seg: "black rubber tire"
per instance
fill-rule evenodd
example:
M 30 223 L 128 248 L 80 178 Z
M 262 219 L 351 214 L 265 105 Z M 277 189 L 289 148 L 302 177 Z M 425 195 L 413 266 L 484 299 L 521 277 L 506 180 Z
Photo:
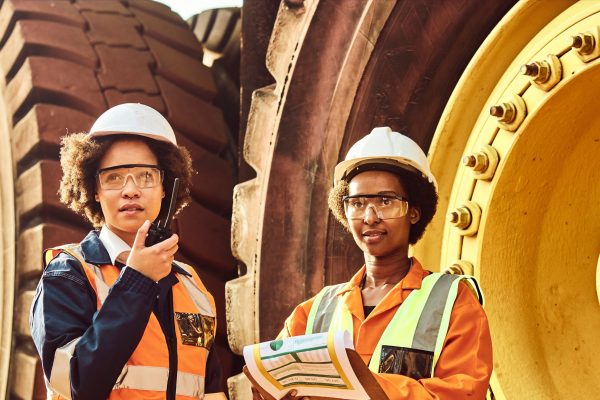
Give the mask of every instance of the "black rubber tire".
M 224 282 L 237 276 L 236 264 L 230 252 L 230 213 L 235 162 L 231 155 L 231 135 L 220 108 L 214 104 L 218 93 L 211 70 L 202 64 L 202 47 L 185 22 L 164 5 L 148 0 L 60 1 L 11 0 L 3 2 L 0 12 L 0 54 L 1 86 L 6 130 L 2 135 L 9 135 L 14 147 L 3 152 L 13 158 L 16 211 L 16 270 L 14 323 L 10 372 L 3 370 L 0 379 L 11 382 L 7 397 L 29 399 L 46 398 L 40 365 L 30 339 L 27 317 L 35 286 L 41 274 L 40 254 L 43 248 L 81 240 L 90 227 L 86 221 L 58 202 L 57 193 L 61 172 L 58 160 L 59 140 L 65 133 L 88 130 L 95 118 L 110 106 L 125 102 L 139 102 L 152 106 L 165 115 L 175 129 L 179 142 L 190 150 L 197 171 L 192 192 L 193 202 L 176 221 L 176 228 L 181 237 L 179 258 L 195 266 L 216 300 L 220 319 L 218 335 L 219 351 L 226 377 L 230 373 L 233 357 L 227 349 L 224 303 Z
M 225 119 L 232 133 L 232 143 L 237 143 L 237 133 L 239 129 L 240 117 L 240 66 L 241 8 L 232 7 L 230 8 L 210 9 L 189 18 L 188 23 L 197 38 L 202 44 L 205 50 L 210 51 L 214 61 L 211 68 L 213 72 L 218 91 L 215 103 L 224 110 L 228 110 L 225 114 Z M 232 148 L 233 154 L 237 154 L 236 148 Z

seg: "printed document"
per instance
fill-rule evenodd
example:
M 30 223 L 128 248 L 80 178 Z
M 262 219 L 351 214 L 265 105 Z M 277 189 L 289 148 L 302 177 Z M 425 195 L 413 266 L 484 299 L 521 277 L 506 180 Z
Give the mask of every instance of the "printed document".
M 354 400 L 368 400 L 369 396 L 359 381 L 349 361 L 346 349 L 353 349 L 352 339 L 347 331 L 322 333 L 293 337 L 251 345 L 244 348 L 244 356 L 248 371 L 257 383 L 272 396 L 277 399 L 282 397 L 293 388 L 299 391 L 297 396 L 314 396 Z

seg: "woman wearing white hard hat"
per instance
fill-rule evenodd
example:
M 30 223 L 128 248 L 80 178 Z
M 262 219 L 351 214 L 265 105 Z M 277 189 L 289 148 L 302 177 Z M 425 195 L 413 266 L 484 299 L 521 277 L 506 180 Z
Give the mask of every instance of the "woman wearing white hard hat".
M 345 160 L 335 167 L 334 186 L 329 197 L 329 206 L 337 220 L 349 230 L 364 255 L 365 263 L 349 282 L 324 288 L 317 296 L 297 306 L 286 322 L 280 336 L 285 337 L 337 330 L 350 331 L 356 349 L 390 399 L 485 399 L 492 368 L 492 349 L 487 319 L 481 305 L 483 298 L 475 280 L 471 277 L 434 273 L 425 270 L 417 260 L 408 256 L 408 247 L 419 240 L 436 211 L 437 199 L 436 181 L 430 171 L 425 154 L 410 138 L 385 127 L 375 129 L 351 148 Z
M 110 108 L 96 120 L 89 133 L 70 134 L 62 139 L 61 162 L 63 173 L 60 188 L 61 201 L 90 221 L 94 228 L 80 243 L 45 250 L 43 275 L 37 289 L 31 312 L 31 330 L 35 345 L 40 355 L 49 393 L 54 399 L 199 399 L 207 392 L 221 391 L 220 366 L 211 350 L 216 330 L 216 316 L 214 300 L 192 267 L 174 260 L 178 247 L 178 236 L 167 231 L 163 240 L 153 244 L 145 240 L 153 220 L 166 218 L 176 177 L 180 183 L 178 192 L 174 198 L 174 211 L 179 212 L 190 200 L 189 188 L 193 171 L 189 151 L 177 145 L 173 129 L 162 115 L 147 105 L 127 103 Z

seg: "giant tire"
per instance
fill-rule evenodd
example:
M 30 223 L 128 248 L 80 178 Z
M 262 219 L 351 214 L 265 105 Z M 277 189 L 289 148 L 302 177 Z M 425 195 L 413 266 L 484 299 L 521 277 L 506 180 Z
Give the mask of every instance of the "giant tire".
M 224 282 L 236 275 L 236 264 L 229 249 L 231 196 L 235 161 L 231 155 L 229 133 L 221 111 L 213 104 L 217 92 L 211 70 L 201 64 L 202 48 L 185 22 L 163 5 L 148 0 L 66 1 L 42 1 L 15 0 L 3 2 L 0 12 L 0 107 L 2 151 L 1 236 L 3 246 L 2 271 L 2 316 L 0 375 L 0 396 L 24 399 L 41 399 L 46 397 L 40 364 L 29 336 L 28 312 L 41 270 L 41 249 L 67 242 L 79 241 L 90 228 L 86 222 L 58 202 L 57 195 L 60 172 L 58 153 L 60 137 L 67 133 L 88 130 L 95 118 L 108 107 L 124 102 L 141 102 L 154 107 L 166 116 L 176 131 L 180 144 L 190 149 L 197 172 L 192 191 L 193 202 L 176 221 L 176 229 L 181 237 L 179 258 L 195 266 L 209 289 L 215 295 L 219 315 L 224 317 Z M 223 318 L 218 326 L 219 350 L 226 375 L 230 373 L 233 358 L 224 341 L 226 326 Z
M 234 188 L 233 251 L 248 267 L 248 273 L 227 285 L 231 348 L 239 352 L 244 344 L 271 338 L 282 325 L 284 319 L 298 302 L 314 294 L 322 285 L 344 281 L 363 262 L 349 236 L 327 214 L 325 200 L 334 167 L 355 140 L 377 125 L 389 125 L 410 135 L 428 152 L 440 189 L 439 213 L 414 252 L 432 271 L 452 266 L 478 276 L 484 289 L 494 345 L 494 370 L 489 397 L 499 399 L 597 398 L 599 386 L 596 377 L 599 318 L 597 301 L 600 297 L 600 235 L 600 165 L 598 99 L 594 91 L 600 84 L 599 3 L 569 0 L 512 2 L 442 2 L 431 0 L 342 3 L 323 0 L 285 1 L 281 4 L 267 56 L 267 65 L 276 82 L 255 92 L 245 142 L 245 157 L 258 176 Z M 492 145 L 500 156 L 497 169 L 484 178 L 460 163 L 462 156 L 477 152 L 484 145 Z M 546 60 L 547 53 L 555 56 L 556 86 L 537 83 L 518 73 L 522 64 Z M 445 221 L 445 215 L 469 201 L 477 204 L 482 211 L 464 231 Z M 503 124 L 490 115 L 490 106 L 512 101 L 522 100 L 515 123 Z M 589 56 L 571 46 L 573 34 L 594 35 Z M 254 318 L 239 315 L 239 302 L 254 305 Z M 244 395 L 241 376 L 231 380 L 236 400 Z

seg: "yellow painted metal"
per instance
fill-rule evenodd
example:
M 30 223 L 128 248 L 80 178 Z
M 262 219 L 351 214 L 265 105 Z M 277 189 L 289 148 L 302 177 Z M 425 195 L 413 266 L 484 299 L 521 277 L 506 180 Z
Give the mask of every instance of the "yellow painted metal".
M 483 108 L 489 109 L 488 98 L 500 78 L 511 65 L 516 57 L 533 37 L 556 17 L 573 4 L 576 0 L 529 1 L 525 0 L 518 3 L 500 22 L 487 38 L 469 64 L 451 96 L 442 116 L 429 150 L 429 160 L 440 189 L 440 199 L 437 213 L 427 231 L 426 235 L 412 251 L 428 267 L 439 270 L 442 258 L 455 259 L 459 258 L 461 240 L 456 240 L 452 243 L 447 243 L 442 247 L 442 238 L 447 236 L 445 220 L 456 172 L 463 154 L 477 149 L 488 142 L 468 145 L 471 130 L 477 122 Z M 496 127 L 496 122 L 490 118 L 482 118 L 481 123 Z M 529 78 L 521 76 L 523 85 L 529 86 Z M 568 40 L 565 46 L 569 46 L 572 40 Z
M 600 302 L 600 254 L 598 257 L 598 261 L 596 271 L 596 291 L 598 299 L 599 304 Z
M 597 259 L 600 249 L 600 147 L 600 99 L 595 92 L 600 85 L 600 59 L 584 60 L 571 45 L 573 36 L 600 27 L 600 2 L 583 0 L 571 6 L 569 2 L 523 2 L 508 15 L 482 47 L 466 72 L 452 96 L 436 133 L 429 157 L 435 174 L 440 172 L 440 211 L 456 209 L 469 200 L 481 206 L 482 214 L 479 229 L 473 236 L 464 236 L 448 222 L 442 228 L 438 220 L 415 252 L 418 256 L 424 251 L 432 252 L 442 242 L 438 265 L 447 266 L 458 260 L 471 262 L 486 294 L 487 308 L 494 344 L 494 375 L 491 382 L 495 399 L 522 399 L 597 398 L 600 385 L 595 373 L 600 367 L 600 360 L 595 356 L 600 343 L 600 308 L 600 273 Z M 454 176 L 450 172 L 447 164 L 486 145 L 491 145 L 497 150 L 500 161 L 492 180 L 476 180 L 471 170 L 457 162 Z M 513 133 L 498 124 L 489 114 L 489 107 L 518 95 L 523 99 L 528 113 Z M 553 67 L 562 69 L 561 79 L 550 87 L 541 87 L 519 72 L 519 66 L 544 59 L 552 61 Z M 501 53 L 497 47 L 507 31 L 522 45 L 519 51 Z M 506 68 L 502 74 L 485 74 L 483 60 L 492 58 Z M 533 10 L 540 10 L 542 6 L 556 6 L 556 18 L 540 17 Z M 531 18 L 538 30 L 523 25 L 525 14 Z M 486 100 L 477 89 L 485 88 Z M 475 83 L 473 75 L 485 81 Z

